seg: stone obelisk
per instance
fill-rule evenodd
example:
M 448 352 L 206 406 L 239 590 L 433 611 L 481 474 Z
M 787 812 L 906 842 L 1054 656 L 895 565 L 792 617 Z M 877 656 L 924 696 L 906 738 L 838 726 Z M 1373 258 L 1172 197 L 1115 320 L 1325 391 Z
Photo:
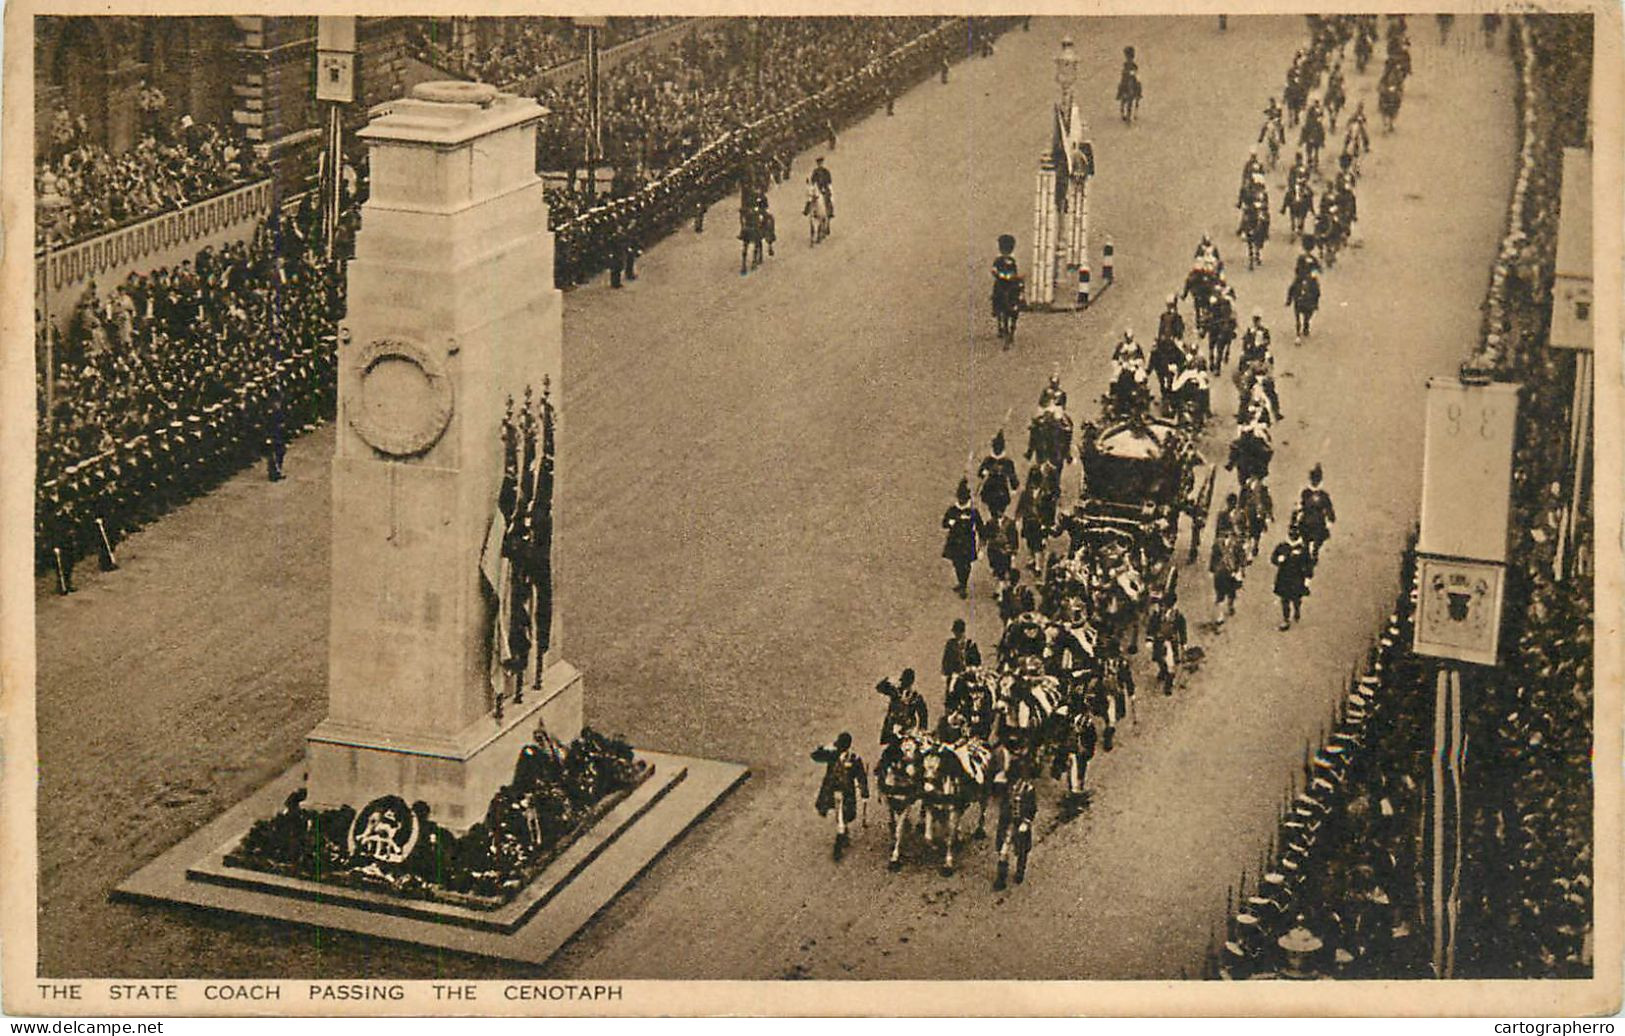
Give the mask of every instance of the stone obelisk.
M 557 412 L 561 386 L 562 297 L 553 285 L 553 237 L 533 156 L 542 107 L 480 83 L 426 83 L 384 108 L 360 134 L 370 148 L 370 190 L 348 275 L 348 315 L 339 350 L 339 418 L 332 479 L 332 572 L 329 713 L 307 739 L 309 801 L 312 806 L 362 805 L 382 794 L 427 801 L 440 824 L 460 830 L 481 819 L 493 792 L 510 779 L 518 753 L 540 723 L 563 742 L 575 737 L 582 723 L 582 678 L 561 656 L 558 608 L 552 608 L 547 653 L 493 682 L 493 625 L 499 606 L 484 562 L 504 480 L 504 415 L 510 405 L 521 411 L 528 391 L 538 410 L 546 385 Z M 498 709 L 493 684 L 524 691 Z

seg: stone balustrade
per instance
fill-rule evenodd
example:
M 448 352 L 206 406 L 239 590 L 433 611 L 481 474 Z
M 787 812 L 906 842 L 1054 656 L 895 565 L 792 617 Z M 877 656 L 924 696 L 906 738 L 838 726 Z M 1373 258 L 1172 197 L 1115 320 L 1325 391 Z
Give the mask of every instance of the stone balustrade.
M 92 281 L 104 288 L 123 281 L 132 273 L 140 273 L 190 260 L 205 247 L 217 247 L 251 237 L 257 224 L 270 214 L 275 201 L 272 179 L 262 179 L 186 206 L 65 246 L 36 250 L 36 291 L 47 293 L 51 313 L 60 328 Z

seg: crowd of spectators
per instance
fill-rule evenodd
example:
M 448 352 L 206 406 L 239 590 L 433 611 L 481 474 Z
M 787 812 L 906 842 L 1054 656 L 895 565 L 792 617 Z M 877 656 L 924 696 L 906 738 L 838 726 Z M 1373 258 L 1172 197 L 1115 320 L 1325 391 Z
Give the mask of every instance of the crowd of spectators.
M 567 189 L 552 192 L 551 220 L 557 231 L 555 283 L 564 288 L 598 273 L 617 249 L 640 248 L 690 218 L 701 232 L 705 210 L 736 187 L 760 189 L 770 180 L 788 177 L 796 153 L 818 142 L 834 148 L 838 129 L 878 109 L 910 87 L 973 54 L 991 54 L 993 40 L 1020 19 L 834 18 L 762 20 L 763 88 L 756 98 L 747 26 L 737 19 L 703 27 L 666 52 L 641 52 L 626 63 L 616 104 L 631 112 L 610 155 L 618 175 L 608 198 L 576 189 L 573 169 Z M 539 140 L 538 167 L 548 168 L 550 148 L 563 146 L 563 139 Z
M 314 239 L 318 219 L 310 198 L 297 215 L 274 217 L 248 242 L 202 251 L 191 261 L 88 290 L 73 314 L 35 332 L 52 336 L 55 405 L 47 415 L 45 365 L 39 366 L 39 490 L 42 562 L 59 546 L 71 557 L 93 549 L 92 522 L 101 518 L 111 539 L 209 485 L 331 409 L 333 333 L 342 305 L 342 265 L 326 258 Z M 763 94 L 733 101 L 729 91 L 742 86 L 738 29 L 704 29 L 675 49 L 630 57 L 617 83 L 634 125 L 665 132 L 664 119 L 687 114 L 674 165 L 659 172 L 622 164 L 609 200 L 567 191 L 554 197 L 561 284 L 591 273 L 613 243 L 633 234 L 641 244 L 670 230 L 742 184 L 788 174 L 788 156 L 884 103 L 891 96 L 980 48 L 975 41 L 1006 29 L 1008 20 L 912 19 L 765 19 Z M 251 169 L 217 131 L 184 125 L 173 134 L 149 134 L 137 149 L 142 156 L 163 156 L 156 168 L 185 170 L 199 157 L 230 159 L 229 170 Z M 94 164 L 72 128 L 49 158 L 54 166 L 75 171 Z M 200 189 L 195 173 L 181 195 L 190 201 Z M 353 234 L 357 209 L 348 205 L 345 233 Z M 704 108 L 708 100 L 722 107 L 722 116 Z
M 198 124 L 185 116 L 173 122 L 162 121 L 161 107 L 148 108 L 147 128 L 133 147 L 116 154 L 89 139 L 84 118 L 59 109 L 53 116 L 50 149 L 36 161 L 36 200 L 43 195 L 47 171 L 53 176 L 57 196 L 63 200 L 53 215 L 42 207 L 36 209 L 36 245 L 44 245 L 48 231 L 57 245 L 72 243 L 166 211 L 179 209 L 265 175 L 252 149 L 233 132 L 220 126 Z
M 465 78 L 509 88 L 535 75 L 584 57 L 585 33 L 571 18 L 543 17 L 484 17 L 457 19 L 412 18 L 407 33 L 408 48 L 419 60 Z M 608 17 L 600 35 L 600 49 L 607 49 L 663 28 L 681 19 L 668 16 Z
M 613 161 L 659 171 L 672 168 L 704 145 L 735 129 L 821 92 L 940 24 L 941 19 L 926 17 L 888 18 L 830 18 L 719 19 L 702 25 L 670 46 L 650 46 L 605 69 L 601 85 L 605 154 Z M 547 169 L 569 169 L 580 163 L 588 125 L 587 80 L 579 77 L 545 86 L 537 99 L 553 112 L 540 142 L 540 165 Z
M 1547 346 L 1564 147 L 1584 146 L 1592 44 L 1590 19 L 1563 15 L 1527 15 L 1509 20 L 1507 43 L 1517 70 L 1520 159 L 1503 245 L 1492 270 L 1480 347 L 1464 366 L 1523 386 L 1512 475 L 1512 529 L 1499 668 L 1475 671 L 1466 716 L 1468 795 L 1461 820 L 1462 874 L 1452 973 L 1459 978 L 1575 978 L 1591 976 L 1593 965 L 1593 581 L 1586 561 L 1593 533 L 1589 512 L 1578 514 L 1572 540 L 1560 557 L 1558 540 L 1572 472 L 1567 436 L 1575 357 Z M 1225 937 L 1210 956 L 1212 977 L 1427 977 L 1434 974 L 1427 881 L 1431 850 L 1426 833 L 1434 692 L 1431 666 L 1409 653 L 1416 559 L 1406 553 L 1400 600 L 1372 655 L 1369 673 L 1351 690 L 1328 742 L 1306 762 L 1304 789 L 1283 814 L 1277 853 L 1249 890 L 1246 876 L 1228 908 Z
M 87 528 L 99 518 L 112 539 L 206 488 L 332 410 L 334 394 L 333 332 L 343 308 L 342 267 L 328 258 L 312 235 L 315 214 L 312 206 L 295 215 L 273 215 L 248 241 L 201 250 L 193 260 L 131 277 L 104 292 L 93 285 L 64 327 L 54 334 L 55 402 L 47 414 L 44 369 L 39 370 L 38 480 L 42 554 L 61 545 L 83 553 L 95 542 Z

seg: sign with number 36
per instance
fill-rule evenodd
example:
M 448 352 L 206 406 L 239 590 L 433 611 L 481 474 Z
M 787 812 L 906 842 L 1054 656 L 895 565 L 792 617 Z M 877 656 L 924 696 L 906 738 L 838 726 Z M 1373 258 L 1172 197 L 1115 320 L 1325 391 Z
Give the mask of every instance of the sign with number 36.
M 1519 385 L 1502 383 L 1466 384 L 1454 379 L 1433 379 L 1428 383 L 1420 542 L 1418 548 L 1421 553 L 1501 563 L 1506 560 L 1512 463 Z

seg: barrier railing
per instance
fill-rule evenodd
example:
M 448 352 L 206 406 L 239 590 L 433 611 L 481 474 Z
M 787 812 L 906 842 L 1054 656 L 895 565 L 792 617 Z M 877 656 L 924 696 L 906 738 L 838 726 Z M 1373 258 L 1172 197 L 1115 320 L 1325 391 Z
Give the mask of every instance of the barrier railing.
M 52 314 L 64 315 L 75 306 L 86 287 L 94 280 L 106 284 L 121 281 L 130 274 L 191 259 L 201 248 L 249 238 L 256 224 L 269 214 L 274 203 L 273 181 L 267 178 L 90 238 L 48 250 L 36 248 L 36 290 L 47 292 Z

